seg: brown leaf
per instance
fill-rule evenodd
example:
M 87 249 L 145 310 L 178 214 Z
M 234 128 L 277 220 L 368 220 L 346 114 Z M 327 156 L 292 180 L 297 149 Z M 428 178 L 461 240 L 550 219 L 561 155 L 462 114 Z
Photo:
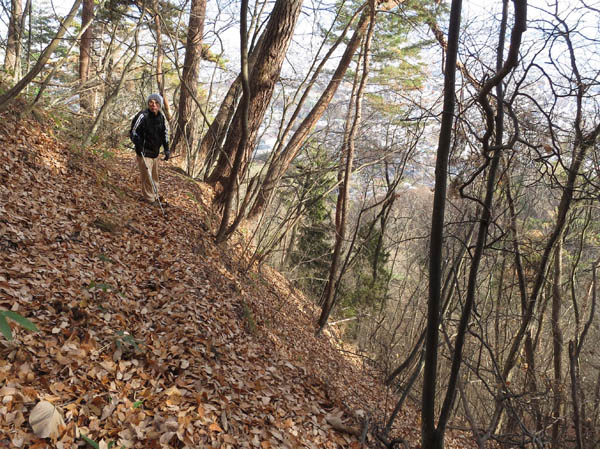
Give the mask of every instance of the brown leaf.
M 42 438 L 57 437 L 64 424 L 64 422 L 59 410 L 54 405 L 49 402 L 42 400 L 35 406 L 30 415 L 29 422 L 36 436 Z
M 208 426 L 210 431 L 219 432 L 223 432 L 223 429 L 215 422 L 214 422 Z

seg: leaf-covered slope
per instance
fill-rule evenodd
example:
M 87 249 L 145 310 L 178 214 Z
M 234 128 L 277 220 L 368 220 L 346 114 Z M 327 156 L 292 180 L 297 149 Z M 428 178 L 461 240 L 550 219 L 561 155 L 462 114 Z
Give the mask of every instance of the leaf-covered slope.
M 5 113 L 0 120 L 0 309 L 13 309 L 36 324 L 41 331 L 34 334 L 13 325 L 14 341 L 0 337 L 0 447 L 46 448 L 51 440 L 36 438 L 27 420 L 36 403 L 46 399 L 63 412 L 65 424 L 51 445 L 66 448 L 87 444 L 81 434 L 101 445 L 113 442 L 129 448 L 188 447 L 192 448 L 297 447 L 315 448 L 362 447 L 357 437 L 333 429 L 327 420 L 336 414 L 349 426 L 359 426 L 356 411 L 383 413 L 394 404 L 375 377 L 337 350 L 328 339 L 313 337 L 316 309 L 267 266 L 261 273 L 243 270 L 241 243 L 215 247 L 211 234 L 217 224 L 210 212 L 210 190 L 162 164 L 161 192 L 168 202 L 165 218 L 157 207 L 141 202 L 133 153 L 73 150 L 53 136 L 51 129 L 31 119 L 18 119 Z M 408 409 L 399 419 L 395 433 L 416 446 L 420 429 L 416 412 Z M 451 437 L 446 447 L 467 447 L 466 439 Z

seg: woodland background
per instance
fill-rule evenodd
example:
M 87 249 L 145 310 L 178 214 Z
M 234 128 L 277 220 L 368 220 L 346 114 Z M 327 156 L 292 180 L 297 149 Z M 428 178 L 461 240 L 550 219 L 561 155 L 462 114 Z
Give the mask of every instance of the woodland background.
M 50 5 L 16 0 L 3 4 L 3 87 L 0 110 L 10 110 L 19 95 L 21 115 L 45 110 L 80 148 L 126 148 L 130 120 L 151 92 L 161 92 L 172 131 L 173 164 L 186 175 L 214 189 L 213 207 L 220 220 L 214 231 L 215 243 L 224 244 L 241 228 L 247 243 L 242 250 L 246 271 L 267 264 L 279 270 L 319 306 L 316 334 L 329 327 L 340 331 L 357 356 L 379 371 L 386 384 L 400 391 L 399 410 L 407 398 L 421 403 L 422 448 L 441 448 L 448 424 L 453 418 L 463 423 L 480 448 L 494 442 L 504 447 L 600 448 L 600 356 L 595 346 L 600 334 L 597 309 L 599 132 L 600 3 L 583 1 L 533 3 L 517 0 L 461 10 L 461 1 L 235 1 L 76 1 L 64 17 L 55 13 Z

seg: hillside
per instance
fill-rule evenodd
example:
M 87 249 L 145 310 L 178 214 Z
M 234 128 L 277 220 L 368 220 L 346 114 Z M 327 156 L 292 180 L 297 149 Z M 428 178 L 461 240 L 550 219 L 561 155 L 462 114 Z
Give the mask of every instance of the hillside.
M 166 213 L 139 200 L 134 153 L 108 149 L 79 151 L 76 144 L 57 138 L 48 118 L 20 119 L 4 112 L 0 120 L 0 310 L 13 309 L 36 324 L 40 332 L 30 333 L 11 321 L 14 341 L 0 337 L 0 447 L 37 448 L 86 446 L 82 434 L 106 448 L 111 441 L 128 448 L 188 447 L 193 448 L 341 448 L 380 447 L 370 434 L 364 447 L 356 436 L 332 427 L 336 416 L 347 426 L 361 429 L 361 416 L 380 423 L 396 401 L 381 385 L 376 373 L 346 355 L 331 337 L 313 337 L 317 309 L 276 272 L 268 268 L 245 272 L 242 241 L 219 247 L 212 242 L 217 220 L 211 213 L 210 190 L 162 163 L 161 192 L 167 201 Z M 64 414 L 65 428 L 53 439 L 37 439 L 28 422 L 33 405 L 43 399 L 55 404 Z M 420 428 L 418 412 L 406 405 L 393 434 L 406 440 L 412 449 L 418 447 Z M 465 436 L 449 433 L 446 448 L 463 448 L 472 445 Z

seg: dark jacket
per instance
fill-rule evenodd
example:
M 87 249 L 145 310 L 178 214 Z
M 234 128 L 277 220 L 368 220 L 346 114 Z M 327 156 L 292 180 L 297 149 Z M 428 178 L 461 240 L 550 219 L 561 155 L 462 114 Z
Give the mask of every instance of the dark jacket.
M 137 154 L 145 157 L 152 158 L 158 157 L 160 151 L 160 147 L 163 146 L 165 155 L 169 154 L 169 130 L 168 123 L 161 110 L 156 116 L 147 109 L 136 114 L 131 124 L 130 134 L 130 138 L 135 146 L 135 150 Z

